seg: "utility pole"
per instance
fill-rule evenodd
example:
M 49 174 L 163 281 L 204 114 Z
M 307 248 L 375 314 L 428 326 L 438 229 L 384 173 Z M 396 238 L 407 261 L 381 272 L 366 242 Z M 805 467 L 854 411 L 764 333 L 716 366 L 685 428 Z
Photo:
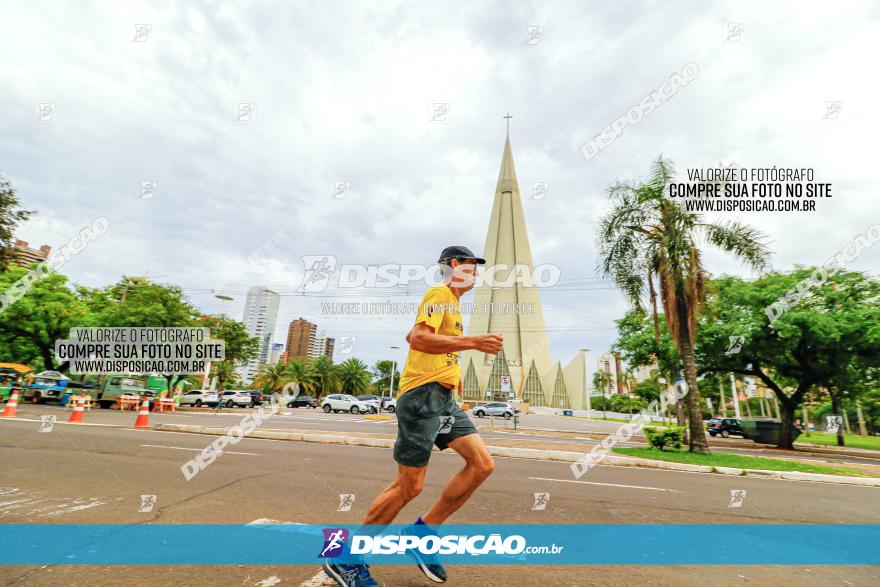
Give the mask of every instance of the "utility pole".
M 719 381 L 719 385 L 721 409 L 721 414 L 723 418 L 727 418 L 727 412 L 724 395 L 724 389 L 723 382 Z
M 734 407 L 736 419 L 741 419 L 740 407 L 736 388 L 735 375 L 730 372 L 731 391 L 733 398 Z

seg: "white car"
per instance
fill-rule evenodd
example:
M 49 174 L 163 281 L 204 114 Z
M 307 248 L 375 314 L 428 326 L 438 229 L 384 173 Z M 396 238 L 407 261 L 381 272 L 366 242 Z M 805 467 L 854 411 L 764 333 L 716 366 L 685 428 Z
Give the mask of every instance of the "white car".
M 204 405 L 209 406 L 216 406 L 218 401 L 218 394 L 209 390 L 192 390 L 183 394 L 180 398 L 180 405 L 192 405 L 196 407 L 200 407 Z
M 361 401 L 353 396 L 345 394 L 336 394 L 325 397 L 321 402 L 321 407 L 325 413 L 346 411 L 355 414 L 372 412 L 375 409 L 372 403 Z
M 510 404 L 505 402 L 491 402 L 476 407 L 472 409 L 472 413 L 476 416 L 481 418 L 487 416 L 499 416 L 508 419 L 521 413 L 519 409 L 514 407 Z
M 220 400 L 223 406 L 231 408 L 234 407 L 251 407 L 252 403 L 252 397 L 250 393 L 246 391 L 234 390 L 227 390 L 222 393 Z
M 383 398 L 383 402 L 382 409 L 390 413 L 396 413 L 396 408 L 397 398 Z

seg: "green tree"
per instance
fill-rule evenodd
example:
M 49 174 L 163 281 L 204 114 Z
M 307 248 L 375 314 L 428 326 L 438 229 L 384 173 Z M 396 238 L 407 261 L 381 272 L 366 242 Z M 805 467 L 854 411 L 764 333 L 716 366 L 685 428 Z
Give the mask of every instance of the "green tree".
M 792 429 L 797 409 L 809 391 L 818 386 L 844 385 L 843 370 L 859 364 L 861 369 L 876 368 L 880 355 L 880 282 L 856 272 L 832 272 L 824 282 L 805 286 L 805 280 L 815 273 L 815 268 L 799 267 L 787 273 L 770 273 L 752 281 L 726 275 L 711 283 L 696 349 L 701 371 L 755 376 L 775 393 L 783 422 L 779 447 L 793 448 Z M 789 292 L 796 291 L 799 285 L 806 295 L 770 324 L 768 309 Z M 742 337 L 741 348 L 736 352 L 730 352 L 732 337 Z M 860 375 L 852 373 L 846 376 L 852 378 Z
M 597 370 L 594 374 L 592 380 L 593 389 L 601 393 L 602 402 L 603 418 L 607 418 L 607 412 L 608 402 L 606 401 L 606 397 L 609 388 L 612 384 L 612 380 L 610 374 L 604 370 Z
M 57 370 L 59 366 L 54 359 L 55 340 L 67 339 L 71 328 L 81 325 L 87 313 L 87 308 L 69 286 L 67 277 L 51 270 L 47 275 L 34 281 L 28 292 L 0 314 L 0 349 L 5 357 L 34 366 L 39 365 L 45 370 Z M 10 265 L 6 271 L 0 272 L 0 292 L 4 292 L 30 270 Z
M 351 358 L 339 365 L 337 369 L 337 376 L 339 380 L 340 390 L 345 393 L 357 396 L 366 394 L 370 389 L 371 379 L 372 375 L 366 364 L 356 358 Z
M 186 301 L 180 287 L 153 283 L 144 278 L 124 276 L 119 283 L 100 289 L 80 288 L 80 295 L 86 305 L 90 308 L 89 323 L 80 325 L 111 327 L 190 327 L 197 326 L 200 315 L 195 308 Z M 170 391 L 181 375 L 172 373 L 165 376 Z
M 224 360 L 212 362 L 211 375 L 218 377 L 218 388 L 222 390 L 239 388 L 243 385 L 237 370 L 249 361 L 257 356 L 259 352 L 259 339 L 249 335 L 244 325 L 223 315 L 202 315 L 197 318 L 196 325 L 200 327 L 210 328 L 212 339 L 221 340 L 224 344 Z
M 10 182 L 0 175 L 0 271 L 5 271 L 14 258 L 14 233 L 18 224 L 27 221 L 36 211 L 27 211 L 19 208 L 20 203 L 17 195 Z
M 666 194 L 675 173 L 671 163 L 661 157 L 654 162 L 649 181 L 637 185 L 622 183 L 615 184 L 609 189 L 613 204 L 611 212 L 602 219 L 598 239 L 600 254 L 599 268 L 603 274 L 611 277 L 636 309 L 642 309 L 644 294 L 654 292 L 654 278 L 658 281 L 661 300 L 666 323 L 682 361 L 688 389 L 686 399 L 689 415 L 689 451 L 708 454 L 709 450 L 701 419 L 701 401 L 697 381 L 697 368 L 694 352 L 697 329 L 697 318 L 705 297 L 704 286 L 706 278 L 697 241 L 701 239 L 758 269 L 765 268 L 769 251 L 762 241 L 763 235 L 756 230 L 738 222 L 719 224 L 704 222 L 699 215 L 685 210 Z
M 400 371 L 395 361 L 389 360 L 381 360 L 376 362 L 373 368 L 373 386 L 376 394 L 381 395 L 388 395 L 391 388 L 391 373 L 393 367 L 394 369 L 394 389 L 398 389 L 399 385 Z
M 311 379 L 315 388 L 321 397 L 340 391 L 340 382 L 336 367 L 333 363 L 331 358 L 323 354 L 312 362 L 311 369 Z
M 271 364 L 265 364 L 260 366 L 255 375 L 253 381 L 254 386 L 269 392 L 281 392 L 290 381 L 290 375 L 287 368 L 287 364 L 281 361 Z
M 297 385 L 301 393 L 307 393 L 312 387 L 312 378 L 311 361 L 303 357 L 293 357 L 287 364 L 288 383 L 293 383 Z
M 217 389 L 221 391 L 229 389 L 239 389 L 244 386 L 239 374 L 233 362 L 225 360 L 221 361 L 212 362 L 211 377 L 217 377 Z M 197 385 L 201 385 L 200 381 Z

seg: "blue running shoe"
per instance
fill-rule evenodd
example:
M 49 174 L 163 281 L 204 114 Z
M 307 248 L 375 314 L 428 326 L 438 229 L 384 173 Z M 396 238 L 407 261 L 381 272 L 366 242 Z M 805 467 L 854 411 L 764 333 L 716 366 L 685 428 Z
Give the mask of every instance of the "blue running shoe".
M 424 554 L 420 552 L 415 548 L 407 549 L 407 553 L 415 559 L 419 568 L 427 578 L 436 583 L 443 583 L 447 581 L 447 575 L 444 568 L 440 563 L 436 555 L 432 554 Z M 414 524 L 404 529 L 401 533 L 423 537 L 429 535 L 437 535 L 436 531 L 426 524 L 421 517 Z
M 367 564 L 341 564 L 326 560 L 322 565 L 323 571 L 341 587 L 380 587 L 380 583 L 372 577 Z

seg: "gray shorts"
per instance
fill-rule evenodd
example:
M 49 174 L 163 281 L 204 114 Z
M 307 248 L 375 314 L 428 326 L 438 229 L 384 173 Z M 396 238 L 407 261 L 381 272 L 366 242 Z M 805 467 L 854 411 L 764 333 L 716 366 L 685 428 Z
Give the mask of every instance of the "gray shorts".
M 396 411 L 398 426 L 398 434 L 394 449 L 394 459 L 399 464 L 412 467 L 423 467 L 427 466 L 434 445 L 443 450 L 455 439 L 478 432 L 468 416 L 454 399 L 450 390 L 435 382 L 431 382 L 404 392 L 397 401 Z

